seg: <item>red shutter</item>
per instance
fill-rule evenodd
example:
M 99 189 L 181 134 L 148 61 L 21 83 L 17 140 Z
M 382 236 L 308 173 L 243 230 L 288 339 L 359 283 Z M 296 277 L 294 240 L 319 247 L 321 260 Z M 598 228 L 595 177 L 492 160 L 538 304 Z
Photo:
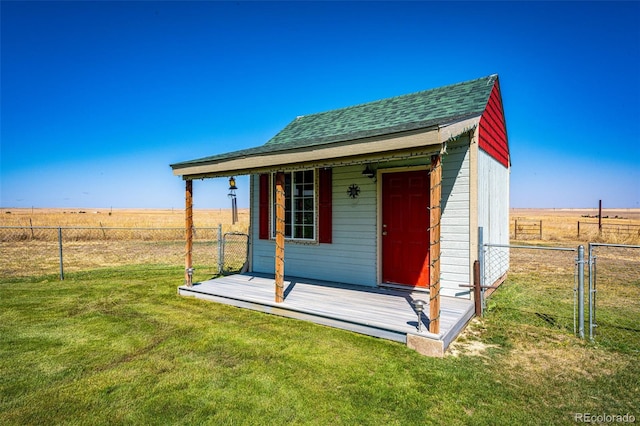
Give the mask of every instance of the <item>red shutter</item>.
M 259 191 L 259 239 L 269 239 L 269 174 L 260 174 Z
M 319 208 L 318 213 L 319 217 L 318 230 L 318 235 L 319 243 L 332 243 L 332 169 L 328 168 L 320 168 L 319 173 Z

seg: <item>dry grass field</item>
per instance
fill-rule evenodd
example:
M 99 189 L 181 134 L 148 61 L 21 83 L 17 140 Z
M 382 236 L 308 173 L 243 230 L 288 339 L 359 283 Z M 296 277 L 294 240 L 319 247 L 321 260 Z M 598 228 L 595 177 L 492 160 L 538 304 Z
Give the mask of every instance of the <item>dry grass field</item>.
M 516 220 L 521 225 L 539 224 L 542 220 L 542 242 L 563 242 L 572 243 L 601 242 L 631 244 L 640 244 L 640 209 L 603 209 L 603 223 L 605 228 L 599 236 L 598 229 L 597 209 L 511 209 L 510 235 L 514 240 Z M 14 226 L 27 227 L 73 227 L 106 228 L 185 228 L 184 210 L 135 209 L 0 209 L 0 227 Z M 210 228 L 222 224 L 225 232 L 247 232 L 249 221 L 249 209 L 239 209 L 239 223 L 231 225 L 231 213 L 229 209 L 211 209 L 203 210 L 195 209 L 194 214 L 194 224 L 196 228 Z M 518 234 L 518 240 L 540 240 L 535 231 L 529 235 Z M 580 239 L 577 232 L 577 222 L 581 222 Z
M 49 227 L 97 227 L 162 228 L 185 228 L 185 217 L 184 210 L 169 209 L 165 210 L 157 209 L 28 209 L 6 209 L 0 209 L 0 226 Z M 248 227 L 249 219 L 249 209 L 238 209 L 239 222 L 235 225 L 231 225 L 231 211 L 227 209 L 195 209 L 194 214 L 194 226 L 203 228 L 214 227 L 222 224 L 225 231 L 246 232 Z
M 512 209 L 510 213 L 510 234 L 512 239 L 516 239 L 515 231 L 516 221 L 522 226 L 529 227 L 530 235 L 518 235 L 517 241 L 532 240 L 540 240 L 535 230 L 530 226 L 542 222 L 542 242 L 565 242 L 573 244 L 582 244 L 593 242 L 640 245 L 640 209 L 603 209 L 603 231 L 598 233 L 598 209 Z M 578 237 L 578 222 L 580 222 L 580 237 Z
M 1 209 L 0 217 L 0 277 L 58 274 L 60 269 L 58 227 L 62 227 L 64 272 L 84 271 L 99 268 L 115 268 L 131 265 L 161 265 L 169 267 L 184 265 L 184 238 L 185 216 L 183 210 L 116 209 L 111 210 L 47 209 Z M 231 210 L 225 209 L 210 210 L 194 210 L 194 225 L 196 229 L 194 236 L 193 260 L 197 272 L 195 278 L 204 279 L 216 274 L 218 270 L 217 227 L 221 224 L 223 233 L 247 233 L 249 224 L 249 209 L 238 209 L 239 222 L 231 224 Z M 244 254 L 245 249 L 237 245 L 236 250 L 238 255 Z M 17 229 L 1 227 L 22 227 Z
M 38 274 L 54 274 L 59 270 L 58 235 L 57 227 L 63 227 L 64 261 L 66 270 L 75 271 L 134 264 L 182 265 L 184 257 L 184 233 L 185 219 L 183 210 L 114 209 L 110 210 L 80 209 L 1 209 L 0 214 L 0 276 L 20 276 Z M 617 233 L 611 227 L 598 234 L 597 209 L 512 209 L 510 231 L 512 242 L 518 244 L 568 247 L 572 248 L 592 242 L 640 245 L 640 209 L 603 209 L 603 224 L 615 224 L 623 227 L 623 232 Z M 218 224 L 222 224 L 223 233 L 234 232 L 246 233 L 249 225 L 249 209 L 239 209 L 239 222 L 232 226 L 230 209 L 194 210 L 195 239 L 194 260 L 200 271 L 214 272 L 218 254 L 215 245 Z M 551 254 L 545 251 L 511 250 L 511 273 L 550 272 L 572 274 L 573 252 Z M 634 265 L 640 261 L 640 249 L 606 249 L 599 253 L 601 259 L 621 266 L 629 262 Z M 542 240 L 537 231 L 515 238 L 516 222 L 520 224 L 542 224 Z M 581 221 L 581 233 L 578 239 L 577 222 Z M 2 227 L 22 227 L 18 229 L 2 229 Z
M 85 209 L 0 209 L 0 270 L 2 276 L 33 274 L 54 274 L 59 268 L 58 237 L 57 227 L 63 227 L 64 257 L 65 267 L 70 271 L 131 264 L 148 264 L 181 265 L 184 258 L 184 233 L 185 219 L 183 210 L 109 209 L 105 210 Z M 634 230 L 640 230 L 640 209 L 603 210 L 603 224 L 616 224 L 624 228 L 621 234 L 609 228 L 598 234 L 596 210 L 556 209 L 512 209 L 510 231 L 512 243 L 551 246 L 575 247 L 593 242 L 639 245 L 640 237 Z M 239 223 L 231 225 L 231 213 L 229 209 L 194 210 L 195 239 L 194 262 L 209 272 L 216 261 L 217 252 L 212 244 L 217 238 L 217 225 L 222 224 L 223 233 L 232 232 L 247 233 L 249 224 L 249 209 L 239 209 Z M 512 250 L 511 272 L 570 271 L 573 253 L 564 253 L 550 256 L 548 252 Z M 607 250 L 600 255 L 614 262 L 638 261 L 638 250 Z M 542 240 L 537 231 L 515 238 L 516 222 L 520 224 L 542 224 Z M 582 222 L 580 238 L 577 234 L 578 221 Z M 627 227 L 635 232 L 626 232 Z M 21 227 L 10 229 L 1 227 Z

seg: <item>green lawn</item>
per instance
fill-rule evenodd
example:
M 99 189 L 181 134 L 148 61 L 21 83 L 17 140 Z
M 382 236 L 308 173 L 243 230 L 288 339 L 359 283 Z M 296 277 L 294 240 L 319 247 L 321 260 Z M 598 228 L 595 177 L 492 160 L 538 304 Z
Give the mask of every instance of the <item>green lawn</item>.
M 575 424 L 574 413 L 609 414 L 632 414 L 639 422 L 640 366 L 638 351 L 620 352 L 584 343 L 567 332 L 537 318 L 529 309 L 520 309 L 522 294 L 535 297 L 525 276 L 514 274 L 493 296 L 485 319 L 474 321 L 454 350 L 461 354 L 438 359 L 424 357 L 400 344 L 298 321 L 177 296 L 176 288 L 182 281 L 181 269 L 138 267 L 116 273 L 112 270 L 70 274 L 62 283 L 54 276 L 5 280 L 0 285 L 0 425 L 49 424 L 320 424 L 472 424 Z

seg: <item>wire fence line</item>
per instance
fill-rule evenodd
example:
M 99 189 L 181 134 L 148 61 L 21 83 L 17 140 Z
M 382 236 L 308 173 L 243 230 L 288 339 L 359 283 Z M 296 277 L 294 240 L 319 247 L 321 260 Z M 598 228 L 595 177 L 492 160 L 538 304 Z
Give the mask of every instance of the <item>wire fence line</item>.
M 617 244 L 590 243 L 587 257 L 579 257 L 580 247 L 547 247 L 532 245 L 503 245 L 482 243 L 482 282 L 490 286 L 501 278 L 508 266 L 510 282 L 518 286 L 520 311 L 512 314 L 529 316 L 533 321 L 566 331 L 587 336 L 597 342 L 620 350 L 640 352 L 640 246 Z M 118 272 L 127 267 L 144 265 L 148 267 L 174 269 L 183 267 L 185 258 L 185 228 L 64 227 L 5 226 L 0 228 L 0 278 L 54 275 L 97 269 Z M 221 274 L 241 271 L 247 264 L 249 240 L 247 233 L 223 232 L 223 226 L 209 228 L 193 228 L 193 252 L 194 280 L 203 280 Z M 588 285 L 581 287 L 580 283 L 583 279 L 587 268 Z
M 0 278 L 58 274 L 62 280 L 65 273 L 104 268 L 117 269 L 130 266 L 147 265 L 156 268 L 174 268 L 184 265 L 185 253 L 185 228 L 67 227 L 0 226 Z M 232 233 L 223 234 L 223 226 L 193 229 L 193 263 L 198 279 L 241 270 L 247 260 L 248 234 Z
M 603 223 L 593 222 L 577 221 L 577 235 L 578 239 L 581 235 L 591 235 L 595 231 L 597 231 L 599 235 L 606 234 L 613 234 L 625 237 L 633 237 L 637 238 L 640 237 L 640 225 L 628 223 Z
M 491 244 L 483 244 L 481 257 L 483 264 L 481 268 L 483 281 L 487 285 L 493 284 L 497 278 L 497 271 L 502 271 L 508 264 L 510 285 L 517 289 L 513 296 L 518 298 L 519 310 L 510 314 L 526 318 L 534 323 L 541 324 L 568 332 L 617 350 L 636 353 L 640 352 L 640 246 L 619 244 L 589 243 L 587 253 L 584 246 L 572 247 L 555 247 Z M 485 307 L 488 302 L 483 296 L 482 302 Z
M 515 218 L 510 221 L 510 238 L 519 241 L 531 240 L 548 241 L 573 241 L 573 237 L 569 237 L 572 233 L 577 239 L 624 244 L 640 244 L 640 226 L 637 222 L 621 218 L 612 218 L 602 223 L 580 220 L 574 222 L 551 220 L 537 220 L 522 218 Z

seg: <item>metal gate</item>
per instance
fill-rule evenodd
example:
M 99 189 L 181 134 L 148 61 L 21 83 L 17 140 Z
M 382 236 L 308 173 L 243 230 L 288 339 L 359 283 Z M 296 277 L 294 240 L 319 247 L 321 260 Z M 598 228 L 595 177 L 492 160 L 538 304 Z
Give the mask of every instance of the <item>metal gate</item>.
M 535 315 L 554 326 L 568 330 L 573 329 L 574 334 L 584 337 L 584 270 L 585 266 L 584 247 L 580 245 L 576 248 L 564 247 L 551 247 L 520 245 L 509 245 L 484 243 L 480 255 L 480 278 L 479 283 L 482 308 L 482 313 L 486 307 L 486 299 L 489 293 L 496 288 L 499 282 L 499 274 L 495 272 L 506 262 L 510 263 L 509 271 L 515 269 L 511 263 L 513 249 L 517 251 L 517 256 L 522 257 L 518 272 L 540 273 L 543 266 L 547 268 L 548 277 L 552 277 L 552 282 L 548 283 L 549 279 L 541 279 L 546 284 L 540 287 L 538 292 L 541 296 L 536 305 L 531 307 Z M 541 266 L 533 253 L 542 251 L 549 252 L 548 260 Z
M 640 254 L 637 245 L 589 243 L 587 256 L 583 245 L 574 248 L 481 243 L 479 253 L 479 278 L 478 283 L 482 313 L 486 305 L 486 297 L 496 281 L 496 270 L 500 270 L 509 261 L 509 272 L 513 271 L 514 265 L 511 261 L 513 250 L 525 252 L 544 251 L 554 254 L 545 258 L 545 264 L 532 260 L 534 256 L 525 257 L 526 262 L 531 269 L 515 271 L 536 274 L 543 266 L 550 270 L 548 277 L 553 277 L 553 284 L 539 290 L 547 293 L 541 300 L 548 299 L 548 304 L 554 304 L 554 318 L 548 317 L 544 311 L 545 302 L 539 303 L 536 314 L 562 328 L 570 329 L 572 324 L 574 334 L 619 350 L 636 352 L 640 351 Z M 571 260 L 560 255 L 564 253 L 575 253 Z M 563 303 L 567 306 L 567 310 L 557 309 Z M 569 267 L 573 268 L 573 279 L 568 272 Z M 572 314 L 568 312 L 571 305 Z M 585 277 L 588 283 L 585 288 Z M 552 268 L 557 268 L 556 274 Z
M 588 303 L 589 339 L 618 350 L 640 352 L 640 254 L 638 245 L 589 243 L 589 270 Z

